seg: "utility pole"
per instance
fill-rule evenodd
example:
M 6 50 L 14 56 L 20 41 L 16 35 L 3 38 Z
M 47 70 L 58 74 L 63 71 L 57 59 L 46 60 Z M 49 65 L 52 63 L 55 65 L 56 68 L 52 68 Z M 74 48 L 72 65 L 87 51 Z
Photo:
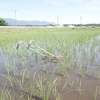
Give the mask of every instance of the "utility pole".
M 15 26 L 17 26 L 17 22 L 16 13 L 16 9 L 15 11 Z
M 82 27 L 82 15 L 80 18 L 80 24 Z
M 72 20 L 72 26 L 74 24 L 74 20 Z
M 59 17 L 57 17 L 57 26 L 59 23 Z

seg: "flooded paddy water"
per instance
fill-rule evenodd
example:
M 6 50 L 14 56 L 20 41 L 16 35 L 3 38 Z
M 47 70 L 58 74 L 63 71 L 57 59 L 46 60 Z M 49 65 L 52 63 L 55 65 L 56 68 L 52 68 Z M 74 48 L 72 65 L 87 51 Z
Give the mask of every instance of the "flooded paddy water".
M 62 61 L 56 62 L 51 62 L 50 59 L 44 58 L 40 55 L 35 53 L 33 51 L 27 50 L 26 48 L 20 47 L 17 51 L 16 47 L 16 44 L 9 50 L 4 49 L 0 48 L 0 92 L 1 98 L 6 98 L 0 100 L 100 100 L 100 59 L 99 61 L 100 55 L 100 48 L 99 41 L 100 41 L 99 37 L 97 37 L 90 40 L 85 44 L 87 45 L 82 46 L 78 43 L 76 47 L 71 46 L 68 50 L 68 55 L 65 57 L 60 60 Z

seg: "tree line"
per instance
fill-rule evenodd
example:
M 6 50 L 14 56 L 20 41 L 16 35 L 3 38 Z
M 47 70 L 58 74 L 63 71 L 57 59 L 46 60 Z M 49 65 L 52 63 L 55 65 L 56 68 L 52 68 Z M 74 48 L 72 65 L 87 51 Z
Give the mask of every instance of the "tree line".
M 0 18 L 0 26 L 8 26 L 8 24 L 5 20 Z

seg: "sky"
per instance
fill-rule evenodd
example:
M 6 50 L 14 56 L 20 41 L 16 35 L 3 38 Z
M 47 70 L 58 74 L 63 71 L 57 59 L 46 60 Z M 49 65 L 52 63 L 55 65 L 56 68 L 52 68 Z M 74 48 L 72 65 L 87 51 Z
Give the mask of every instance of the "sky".
M 43 21 L 54 22 L 60 24 L 87 24 L 94 23 L 99 24 L 100 22 L 100 0 L 0 0 L 0 17 L 3 18 L 11 18 L 19 20 L 36 20 Z

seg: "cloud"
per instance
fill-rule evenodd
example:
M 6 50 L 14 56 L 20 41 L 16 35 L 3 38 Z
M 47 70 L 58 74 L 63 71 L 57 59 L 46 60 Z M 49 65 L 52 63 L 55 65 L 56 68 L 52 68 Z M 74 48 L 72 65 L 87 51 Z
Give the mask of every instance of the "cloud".
M 67 2 L 78 2 L 87 1 L 85 0 L 44 0 L 48 2 L 55 3 L 53 2 L 61 3 L 64 2 L 62 3 Z
M 65 0 L 44 0 L 47 2 L 51 3 L 55 5 L 61 6 L 61 5 L 65 4 Z
M 57 6 L 62 6 L 68 3 L 75 3 L 79 5 L 81 9 L 86 10 L 100 10 L 100 0 L 45 0 L 45 1 L 53 4 Z
M 45 0 L 45 1 L 53 4 L 56 5 L 60 6 L 68 3 L 75 3 L 79 4 L 83 2 L 83 1 L 87 1 L 85 0 Z
M 84 4 L 83 5 L 81 8 L 84 10 L 100 10 L 100 0 L 90 0 L 92 1 L 88 1 Z

